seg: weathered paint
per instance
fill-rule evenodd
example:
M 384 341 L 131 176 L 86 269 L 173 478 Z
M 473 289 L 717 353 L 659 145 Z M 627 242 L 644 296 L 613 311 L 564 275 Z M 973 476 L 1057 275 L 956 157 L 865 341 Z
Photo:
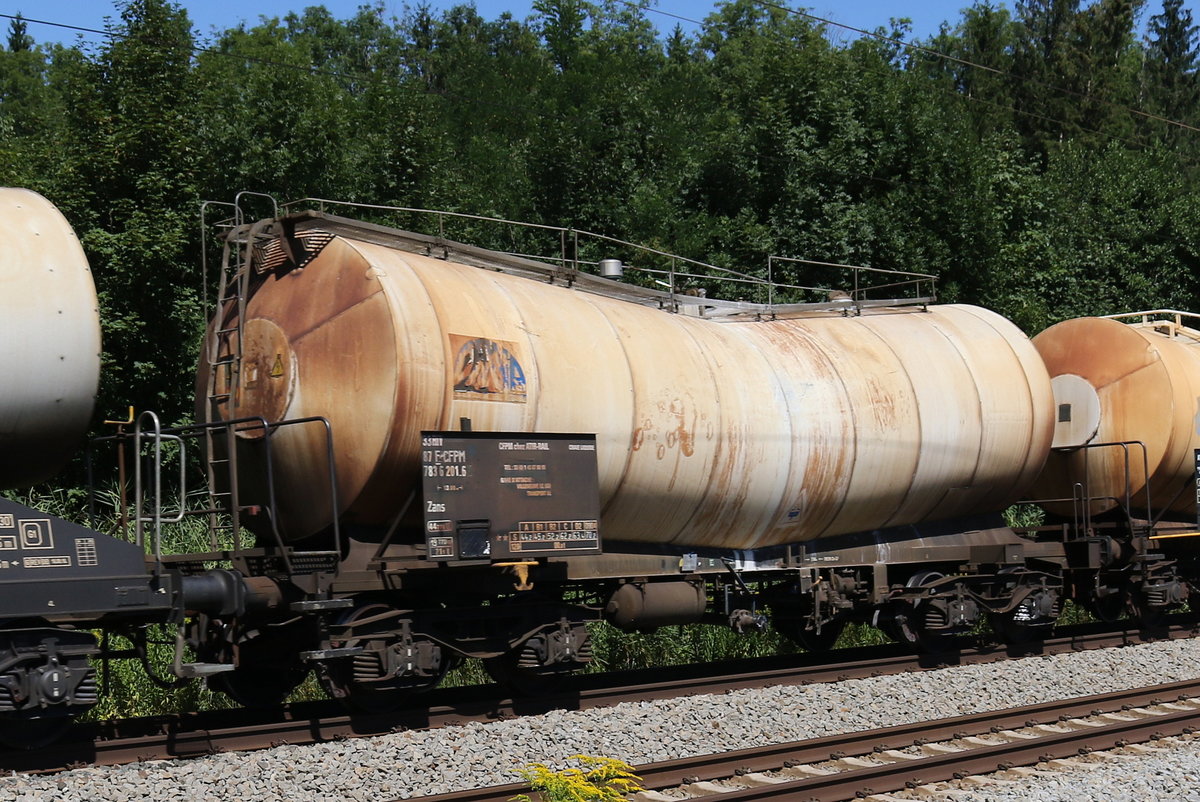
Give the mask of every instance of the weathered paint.
M 1027 339 L 1011 324 L 985 310 L 956 306 L 870 312 L 855 318 L 832 313 L 775 321 L 714 322 L 340 237 L 303 269 L 268 278 L 248 303 L 248 324 L 263 317 L 285 332 L 296 364 L 286 417 L 328 416 L 338 441 L 339 481 L 347 520 L 384 525 L 416 485 L 421 430 L 457 429 L 465 417 L 476 431 L 586 432 L 597 436 L 604 538 L 745 549 L 1001 508 L 1019 495 L 1039 470 L 1051 440 L 1053 409 L 1048 377 Z M 306 470 L 320 450 L 315 434 L 294 429 L 275 451 L 286 464 L 294 450 L 305 469 L 284 471 L 280 491 L 293 506 L 284 527 L 293 538 L 318 530 L 329 520 L 318 490 L 325 474 Z M 456 392 L 465 342 L 497 342 L 522 365 L 523 391 L 505 401 L 498 392 Z M 240 414 L 271 408 L 279 394 L 258 398 L 247 388 L 240 394 Z
M 86 257 L 69 223 L 49 201 L 28 189 L 0 188 L 0 327 L 0 488 L 28 485 L 50 478 L 75 451 L 90 421 L 98 385 L 100 358 L 100 327 L 96 292 Z
M 1143 442 L 1151 492 L 1150 505 L 1155 512 L 1167 506 L 1177 514 L 1195 515 L 1195 495 L 1183 489 L 1194 480 L 1194 449 L 1200 447 L 1200 434 L 1195 423 L 1200 412 L 1200 332 L 1165 321 L 1130 324 L 1111 319 L 1081 318 L 1056 324 L 1033 339 L 1052 377 L 1074 375 L 1093 387 L 1099 402 L 1099 426 L 1090 443 Z M 1070 497 L 1072 485 L 1087 476 L 1095 514 L 1114 508 L 1126 492 L 1125 452 L 1118 447 L 1060 450 L 1052 454 L 1034 490 L 1039 498 Z M 1129 490 L 1134 509 L 1144 512 L 1147 477 L 1140 446 L 1129 447 Z M 1071 514 L 1071 504 L 1050 505 L 1054 512 Z M 1057 401 L 1070 404 L 1074 397 L 1065 395 Z

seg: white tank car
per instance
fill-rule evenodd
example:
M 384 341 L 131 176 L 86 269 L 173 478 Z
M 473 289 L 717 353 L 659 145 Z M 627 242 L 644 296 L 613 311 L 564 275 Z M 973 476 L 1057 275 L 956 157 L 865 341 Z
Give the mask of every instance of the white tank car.
M 26 189 L 0 188 L 0 335 L 0 489 L 29 485 L 53 476 L 77 448 L 90 421 L 98 385 L 101 343 L 97 296 L 92 275 L 80 243 L 65 217 L 44 197 Z
M 476 431 L 596 433 L 603 532 L 606 539 L 748 549 L 1001 509 L 1021 495 L 1040 471 L 1051 442 L 1054 412 L 1049 377 L 1029 339 L 1007 320 L 982 308 L 958 305 L 880 309 L 849 316 L 829 311 L 782 319 L 708 319 L 673 313 L 597 293 L 599 278 L 566 286 L 413 253 L 391 245 L 383 230 L 339 221 L 336 236 L 310 219 L 299 238 L 323 246 L 301 269 L 277 270 L 259 263 L 245 313 L 240 383 L 233 406 L 224 399 L 210 413 L 214 418 L 260 414 L 271 421 L 323 415 L 333 423 L 341 510 L 347 522 L 387 526 L 419 480 L 421 431 L 455 429 L 467 417 Z M 280 529 L 293 540 L 327 528 L 335 513 L 329 507 L 322 432 L 298 428 L 273 434 Z M 475 251 L 473 261 L 486 267 L 487 252 Z M 221 327 L 236 327 L 231 306 Z

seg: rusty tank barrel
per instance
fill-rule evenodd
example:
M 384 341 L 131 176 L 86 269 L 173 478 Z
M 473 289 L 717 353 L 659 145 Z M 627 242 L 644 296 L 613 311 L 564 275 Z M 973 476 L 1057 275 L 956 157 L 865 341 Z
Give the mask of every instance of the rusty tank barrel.
M 96 291 L 86 257 L 69 223 L 49 201 L 28 189 L 0 188 L 0 309 L 0 489 L 32 484 L 52 476 L 77 448 L 90 421 L 98 385 L 100 358 L 100 329 Z
M 421 431 L 457 429 L 464 418 L 478 431 L 596 433 L 603 534 L 608 539 L 747 549 L 1002 508 L 1022 494 L 1041 469 L 1054 427 L 1050 381 L 1029 340 L 1007 320 L 980 308 L 955 305 L 876 310 L 848 316 L 833 310 L 785 319 L 703 319 L 390 247 L 381 230 L 322 232 L 318 221 L 292 242 L 318 243 L 299 269 L 263 269 L 246 308 L 237 402 L 211 402 L 217 417 L 261 415 L 272 421 L 322 415 L 334 424 L 341 510 L 332 510 L 325 492 L 323 432 L 295 427 L 272 435 L 282 530 L 292 540 L 323 530 L 338 513 L 346 522 L 385 526 L 418 483 Z M 220 327 L 233 328 L 228 310 Z
M 1036 336 L 1033 341 L 1051 374 L 1057 411 L 1055 449 L 1033 491 L 1039 499 L 1071 499 L 1087 488 L 1092 515 L 1126 504 L 1137 513 L 1168 511 L 1195 517 L 1196 494 L 1187 490 L 1194 481 L 1194 449 L 1200 447 L 1200 330 L 1184 325 L 1184 319 L 1199 320 L 1193 316 L 1175 312 L 1148 312 L 1110 318 L 1077 318 L 1059 323 Z M 1051 512 L 1071 515 L 1077 504 L 1067 501 L 1045 505 Z

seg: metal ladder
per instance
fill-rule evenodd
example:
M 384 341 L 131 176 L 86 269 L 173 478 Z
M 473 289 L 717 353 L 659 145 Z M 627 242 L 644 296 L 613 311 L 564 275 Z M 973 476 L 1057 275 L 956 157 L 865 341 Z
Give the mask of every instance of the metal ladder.
M 205 355 L 209 366 L 206 394 L 205 423 L 235 418 L 243 355 L 244 329 L 255 243 L 260 235 L 261 222 L 246 227 L 241 203 L 245 196 L 267 197 L 273 209 L 272 220 L 278 217 L 278 205 L 273 197 L 258 193 L 240 192 L 233 203 L 233 227 L 226 236 L 223 248 L 218 287 Z M 240 513 L 236 453 L 236 437 L 232 427 L 221 430 L 209 429 L 205 431 L 205 465 L 209 502 L 209 538 L 214 551 L 221 550 L 220 533 L 229 533 L 234 551 L 240 550 Z M 219 409 L 224 403 L 226 415 L 219 414 Z M 202 230 L 206 229 L 202 207 Z M 223 486 L 222 477 L 229 483 Z
M 225 418 L 235 417 L 233 408 L 240 382 L 245 315 L 248 298 L 254 248 L 263 226 L 279 216 L 278 204 L 273 197 L 254 192 L 239 192 L 233 204 L 233 228 L 226 236 L 223 248 L 218 290 L 213 313 L 213 328 L 206 346 L 206 357 L 210 368 L 207 391 L 207 418 L 210 423 L 217 417 L 217 406 L 223 403 L 231 405 Z M 262 197 L 270 201 L 273 210 L 272 217 L 247 227 L 241 204 L 246 196 Z M 202 230 L 206 228 L 203 218 L 204 210 L 202 205 Z
M 221 419 L 233 417 L 242 364 L 244 323 L 248 290 L 251 240 L 233 241 L 227 238 L 223 251 L 218 292 L 211 331 L 206 349 L 209 371 L 206 392 L 206 423 L 213 423 Z M 223 430 L 205 429 L 205 466 L 209 503 L 209 539 L 214 552 L 221 549 L 220 533 L 227 532 L 236 545 L 240 529 L 240 506 L 238 502 L 235 450 L 237 438 L 230 427 Z M 226 415 L 219 414 L 221 405 L 226 405 Z
M 215 419 L 218 405 L 229 402 L 231 409 L 236 399 L 242 356 L 244 326 L 249 280 L 249 257 L 253 242 L 248 238 L 238 241 L 227 240 L 224 246 L 217 299 L 213 319 L 213 327 L 206 345 L 206 358 L 210 368 L 207 391 L 209 421 Z

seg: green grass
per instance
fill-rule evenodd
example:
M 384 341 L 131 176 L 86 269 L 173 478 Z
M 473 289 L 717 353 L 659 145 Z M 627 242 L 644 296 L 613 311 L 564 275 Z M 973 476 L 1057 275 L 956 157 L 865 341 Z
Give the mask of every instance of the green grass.
M 589 624 L 595 660 L 588 670 L 596 672 L 668 666 L 796 652 L 791 642 L 773 630 L 741 635 L 728 628 L 706 625 L 667 626 L 650 633 L 627 633 L 603 622 Z
M 1045 521 L 1045 511 L 1033 504 L 1016 504 L 1006 509 L 1003 515 L 1006 525 L 1015 529 L 1035 527 L 1042 525 Z
M 93 721 L 150 715 L 191 712 L 199 710 L 228 709 L 237 706 L 223 694 L 211 691 L 202 682 L 192 681 L 175 688 L 164 688 L 152 681 L 138 659 L 109 661 L 107 673 L 102 663 L 95 661 L 101 683 L 101 695 L 99 703 L 84 716 L 83 720 Z M 169 669 L 173 658 L 174 629 L 163 625 L 155 625 L 149 628 L 148 661 L 158 677 L 168 680 L 174 679 Z M 132 646 L 127 639 L 113 636 L 109 642 L 115 649 Z

